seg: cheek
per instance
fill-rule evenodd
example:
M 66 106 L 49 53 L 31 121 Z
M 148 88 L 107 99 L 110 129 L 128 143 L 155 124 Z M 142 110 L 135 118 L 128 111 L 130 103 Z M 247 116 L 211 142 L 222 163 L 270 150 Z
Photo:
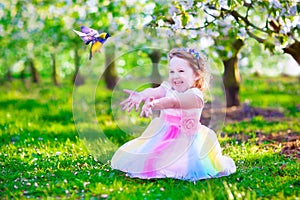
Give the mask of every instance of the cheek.
M 173 76 L 171 73 L 168 78 L 169 82 L 172 82 Z
M 195 74 L 190 74 L 188 77 L 188 79 L 190 84 L 194 84 L 196 80 L 196 78 Z

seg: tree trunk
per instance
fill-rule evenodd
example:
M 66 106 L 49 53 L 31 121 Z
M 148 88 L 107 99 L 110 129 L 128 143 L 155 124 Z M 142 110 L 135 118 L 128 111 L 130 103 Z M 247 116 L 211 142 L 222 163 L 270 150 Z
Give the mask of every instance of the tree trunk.
M 13 78 L 12 80 L 12 74 L 10 68 L 8 68 L 6 76 L 8 81 L 11 82 L 12 82 Z
M 52 55 L 51 53 L 52 63 L 52 77 L 53 83 L 57 86 L 59 86 L 58 78 L 57 76 L 56 61 L 56 57 L 54 53 Z
M 244 44 L 243 40 L 238 39 L 233 42 L 233 46 L 234 52 L 232 57 L 227 60 L 223 60 L 224 67 L 223 82 L 225 89 L 226 97 L 227 107 L 238 106 L 240 105 L 239 93 L 240 83 L 240 76 L 238 68 L 238 60 L 237 55 L 240 50 Z
M 235 106 L 239 106 L 240 104 L 239 96 L 240 80 L 240 76 L 238 70 L 237 57 L 233 57 L 229 59 L 224 61 L 223 61 L 225 69 L 223 77 L 223 81 L 225 89 L 226 97 L 227 107 Z
M 78 49 L 77 46 L 74 50 L 74 58 L 75 72 L 73 78 L 73 84 L 75 84 L 77 86 L 83 85 L 84 84 L 84 80 L 83 76 L 79 73 L 80 62 L 80 58 L 78 53 Z
M 29 64 L 32 77 L 32 82 L 35 83 L 40 83 L 40 78 L 36 68 L 34 64 L 33 59 L 29 58 L 28 61 Z
M 150 77 L 151 78 L 152 86 L 153 87 L 157 87 L 161 84 L 162 80 L 162 78 L 160 74 L 159 75 L 158 65 L 161 58 L 161 52 L 158 50 L 154 50 L 149 54 L 148 55 L 150 58 L 152 62 L 152 73 Z
M 117 71 L 116 73 L 115 58 L 115 53 L 114 55 L 115 48 L 112 46 L 110 46 L 105 49 L 106 68 L 104 74 L 104 78 L 106 85 L 107 88 L 111 90 L 114 88 L 118 80 Z
M 20 73 L 20 77 L 23 83 L 25 84 L 26 74 L 26 66 L 25 64 L 24 68 Z
M 298 64 L 299 66 L 300 64 L 300 42 L 296 41 L 294 43 L 284 48 L 283 49 L 284 53 L 290 54 L 296 61 Z

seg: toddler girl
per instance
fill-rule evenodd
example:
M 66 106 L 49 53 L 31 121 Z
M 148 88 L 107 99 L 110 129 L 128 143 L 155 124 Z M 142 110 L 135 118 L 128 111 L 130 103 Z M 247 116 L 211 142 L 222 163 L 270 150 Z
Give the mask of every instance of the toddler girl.
M 117 169 L 127 173 L 131 177 L 135 177 L 143 179 L 160 178 L 172 178 L 193 181 L 230 175 L 236 171 L 236 167 L 234 161 L 230 158 L 222 155 L 221 149 L 214 131 L 205 126 L 200 124 L 200 117 L 204 104 L 202 91 L 204 90 L 205 65 L 205 61 L 200 54 L 193 49 L 177 48 L 170 51 L 169 56 L 169 81 L 164 81 L 158 88 L 148 88 L 141 92 L 137 92 L 129 90 L 123 90 L 130 96 L 120 104 L 124 110 L 130 111 L 134 108 L 138 111 L 140 103 L 144 102 L 141 112 L 141 116 L 147 117 L 152 114 L 152 110 L 160 110 L 160 116 L 152 120 L 149 125 L 140 137 L 130 141 L 120 147 L 114 155 L 111 161 L 111 165 L 113 169 Z

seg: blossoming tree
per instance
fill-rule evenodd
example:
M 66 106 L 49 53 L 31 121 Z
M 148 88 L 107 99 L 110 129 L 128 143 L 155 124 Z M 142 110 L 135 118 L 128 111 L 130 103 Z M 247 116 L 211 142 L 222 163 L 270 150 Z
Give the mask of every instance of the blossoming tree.
M 172 1 L 168 11 L 163 14 L 158 13 L 150 24 L 152 26 L 165 27 L 175 32 L 189 30 L 192 38 L 208 37 L 215 42 L 213 47 L 223 61 L 224 67 L 223 79 L 226 92 L 227 106 L 239 105 L 239 88 L 240 82 L 238 68 L 238 54 L 245 43 L 245 39 L 249 38 L 253 38 L 272 53 L 279 51 L 291 55 L 300 65 L 300 52 L 299 33 L 300 28 L 299 19 L 300 5 L 297 1 L 261 0 L 208 0 L 204 1 L 196 0 L 182 0 L 178 1 Z

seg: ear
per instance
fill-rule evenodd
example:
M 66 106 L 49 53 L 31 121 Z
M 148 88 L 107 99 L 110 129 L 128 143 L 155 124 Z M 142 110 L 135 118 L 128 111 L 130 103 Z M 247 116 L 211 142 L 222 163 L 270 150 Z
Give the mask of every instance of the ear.
M 199 80 L 199 76 L 195 73 L 193 73 L 193 77 L 194 81 L 195 81 Z

